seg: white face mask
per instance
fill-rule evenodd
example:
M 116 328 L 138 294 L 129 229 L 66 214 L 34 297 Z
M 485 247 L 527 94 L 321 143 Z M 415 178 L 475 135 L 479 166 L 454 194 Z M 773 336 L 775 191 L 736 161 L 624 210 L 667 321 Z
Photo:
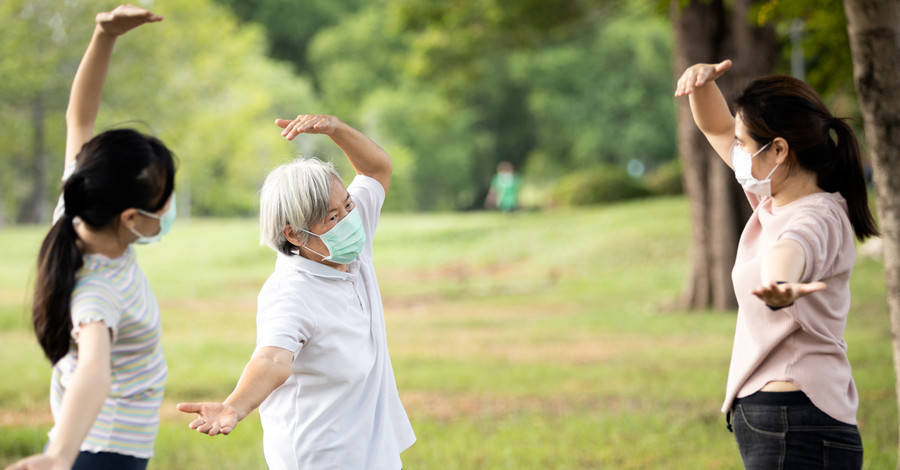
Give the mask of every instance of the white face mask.
M 771 176 L 780 164 L 777 164 L 763 180 L 757 180 L 752 173 L 752 159 L 769 147 L 771 141 L 759 149 L 758 151 L 751 155 L 736 144 L 733 145 L 731 151 L 731 158 L 732 166 L 735 172 L 736 180 L 741 184 L 745 191 L 765 197 L 771 197 Z

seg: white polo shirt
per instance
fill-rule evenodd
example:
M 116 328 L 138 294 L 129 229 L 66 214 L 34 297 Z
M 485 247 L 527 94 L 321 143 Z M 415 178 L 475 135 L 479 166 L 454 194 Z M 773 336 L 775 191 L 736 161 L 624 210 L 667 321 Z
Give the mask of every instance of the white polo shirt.
M 384 188 L 374 179 L 359 174 L 347 188 L 362 218 L 367 239 L 365 247 L 357 259 L 349 264 L 346 273 L 296 255 L 278 254 L 274 272 L 265 283 L 258 297 L 257 332 L 257 349 L 269 346 L 280 347 L 293 353 L 292 373 L 285 383 L 270 394 L 260 407 L 265 456 L 270 469 L 387 469 L 394 470 L 402 467 L 399 454 L 413 444 L 415 436 L 399 397 L 387 348 L 383 306 L 372 260 L 372 240 L 385 196 Z

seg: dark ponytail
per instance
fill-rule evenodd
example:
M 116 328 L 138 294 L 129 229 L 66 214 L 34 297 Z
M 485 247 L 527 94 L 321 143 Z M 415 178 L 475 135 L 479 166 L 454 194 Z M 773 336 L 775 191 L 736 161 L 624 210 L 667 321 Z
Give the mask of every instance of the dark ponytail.
M 816 174 L 818 187 L 828 192 L 839 192 L 847 202 L 849 219 L 856 236 L 860 240 L 879 234 L 870 210 L 860 150 L 853 130 L 841 119 L 833 117 L 819 96 L 808 84 L 794 78 L 785 76 L 773 76 L 756 80 L 749 84 L 734 101 L 747 130 L 748 135 L 761 145 L 780 137 L 786 140 L 797 164 Z
M 848 205 L 849 218 L 857 238 L 861 241 L 868 237 L 878 236 L 879 232 L 869 206 L 867 187 L 861 160 L 858 142 L 852 129 L 843 119 L 832 118 L 829 124 L 830 129 L 834 131 L 837 142 L 832 141 L 829 134 L 829 139 L 835 147 L 835 152 L 830 172 L 818 174 L 821 188 L 831 192 L 839 191 L 846 200 Z
M 85 144 L 76 158 L 77 164 L 75 171 L 64 183 L 62 191 L 65 211 L 54 224 L 42 242 L 37 261 L 37 272 L 32 311 L 32 321 L 38 341 L 50 361 L 55 364 L 67 354 L 71 346 L 71 299 L 78 271 L 83 265 L 82 248 L 75 225 L 84 224 L 92 230 L 117 230 L 120 213 L 127 209 L 136 208 L 155 213 L 162 209 L 174 190 L 175 161 L 171 152 L 157 139 L 129 129 L 118 129 L 99 134 Z
M 54 364 L 67 354 L 70 347 L 70 334 L 72 327 L 70 312 L 70 298 L 75 285 L 75 273 L 83 265 L 82 254 L 77 245 L 78 237 L 73 225 L 73 217 L 64 213 L 53 226 L 43 241 L 38 256 L 38 267 L 33 307 L 33 325 L 38 340 L 48 359 Z

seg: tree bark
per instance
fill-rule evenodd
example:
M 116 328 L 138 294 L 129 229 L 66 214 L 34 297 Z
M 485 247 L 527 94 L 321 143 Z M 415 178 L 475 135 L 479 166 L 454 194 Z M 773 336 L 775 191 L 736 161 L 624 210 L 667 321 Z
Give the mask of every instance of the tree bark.
M 25 176 L 26 180 L 31 180 L 30 190 L 22 204 L 16 222 L 23 223 L 49 223 L 49 200 L 47 194 L 47 169 L 48 157 L 46 149 L 45 126 L 46 109 L 43 96 L 38 95 L 31 102 L 32 123 L 34 127 L 34 133 L 32 137 L 32 160 Z
M 898 380 L 895 387 L 900 391 L 900 178 L 900 86 L 900 3 L 893 0 L 844 0 L 853 64 L 854 80 L 864 121 L 865 135 L 873 166 L 873 177 L 875 185 L 880 229 L 883 237 L 882 241 L 888 308 L 891 324 L 894 366 Z
M 731 310 L 737 307 L 730 275 L 741 230 L 750 214 L 749 204 L 727 165 L 723 164 L 693 122 L 688 99 L 679 99 L 677 109 L 678 148 L 684 170 L 685 188 L 690 202 L 692 222 L 691 263 L 689 278 L 682 300 L 682 306 L 691 309 Z M 771 73 L 778 50 L 771 27 L 757 28 L 750 24 L 747 13 L 754 0 L 735 0 L 730 11 L 726 9 L 722 0 L 695 0 L 682 9 L 676 0 L 672 2 L 675 31 L 675 72 L 677 77 L 689 66 L 700 62 L 711 63 L 732 58 L 735 66 L 717 82 L 727 99 L 751 79 Z

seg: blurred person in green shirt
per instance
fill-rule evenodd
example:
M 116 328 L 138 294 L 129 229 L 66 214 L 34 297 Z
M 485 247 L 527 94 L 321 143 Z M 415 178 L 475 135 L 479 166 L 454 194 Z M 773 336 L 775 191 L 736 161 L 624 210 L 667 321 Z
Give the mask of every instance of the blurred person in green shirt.
M 496 209 L 503 212 L 511 212 L 518 209 L 518 194 L 521 184 L 521 179 L 514 171 L 513 165 L 510 162 L 504 161 L 498 164 L 497 171 L 491 182 L 490 189 L 485 202 L 485 206 L 490 209 Z

